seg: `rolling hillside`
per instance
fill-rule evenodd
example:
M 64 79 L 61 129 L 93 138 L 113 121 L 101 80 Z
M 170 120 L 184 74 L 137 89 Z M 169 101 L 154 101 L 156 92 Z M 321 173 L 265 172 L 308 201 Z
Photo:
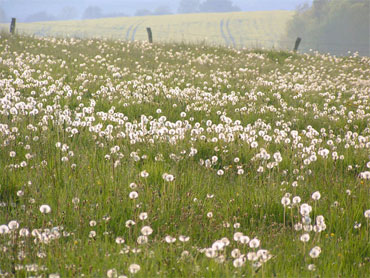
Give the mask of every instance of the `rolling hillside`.
M 97 20 L 71 21 L 42 22 L 32 23 L 21 23 L 17 24 L 17 32 L 22 33 L 33 34 L 41 36 L 52 36 L 101 37 L 120 39 L 130 41 L 147 39 L 146 27 L 151 27 L 155 41 L 176 42 L 204 42 L 208 44 L 217 44 L 235 47 L 279 47 L 279 40 L 285 28 L 287 22 L 292 16 L 294 12 L 290 11 L 259 11 L 257 12 L 245 12 L 202 14 L 188 14 L 156 16 L 113 18 L 95 19 Z M 2 24 L 3 29 L 10 26 Z

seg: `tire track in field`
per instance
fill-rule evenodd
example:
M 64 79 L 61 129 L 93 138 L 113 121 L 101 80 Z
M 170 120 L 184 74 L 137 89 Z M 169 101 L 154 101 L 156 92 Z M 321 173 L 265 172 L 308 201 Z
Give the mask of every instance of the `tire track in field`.
M 136 33 L 137 30 L 139 26 L 141 26 L 144 21 L 141 22 L 135 26 L 135 29 L 134 27 L 133 31 L 131 38 L 131 41 L 134 41 Z
M 226 27 L 226 30 L 228 34 L 230 40 L 234 48 L 236 48 L 236 45 L 234 37 L 233 37 L 229 28 L 229 25 L 230 19 L 227 19 L 225 27 Z
M 225 33 L 224 32 L 223 28 L 224 22 L 223 18 L 220 23 L 220 29 L 221 35 L 225 42 L 226 42 L 226 46 L 229 46 L 229 41 Z
M 134 25 L 132 25 L 134 24 L 130 25 L 126 33 L 126 35 L 125 39 L 128 40 L 129 40 L 129 35 L 131 30 Z

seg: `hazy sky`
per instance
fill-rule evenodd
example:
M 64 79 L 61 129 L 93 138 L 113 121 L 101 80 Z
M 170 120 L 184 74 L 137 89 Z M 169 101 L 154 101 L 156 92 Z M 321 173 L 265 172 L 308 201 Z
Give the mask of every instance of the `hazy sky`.
M 102 9 L 104 13 L 123 13 L 129 15 L 134 15 L 137 10 L 145 8 L 149 10 L 153 10 L 160 6 L 166 5 L 170 9 L 172 13 L 176 13 L 180 0 L 155 0 L 136 0 L 132 1 L 126 0 L 0 0 L 0 6 L 5 12 L 8 17 L 16 17 L 20 20 L 24 19 L 28 16 L 37 12 L 44 11 L 54 16 L 58 16 L 64 7 L 72 7 L 79 19 L 84 11 L 90 5 L 98 6 Z M 297 6 L 297 5 L 313 1 L 311 0 L 233 0 L 233 3 L 238 6 L 244 11 L 263 10 L 294 10 Z

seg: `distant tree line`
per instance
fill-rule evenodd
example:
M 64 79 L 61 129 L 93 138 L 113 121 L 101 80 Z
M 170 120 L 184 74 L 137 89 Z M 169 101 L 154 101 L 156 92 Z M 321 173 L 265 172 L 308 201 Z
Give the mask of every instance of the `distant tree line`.
M 233 5 L 232 1 L 228 0 L 207 0 L 203 1 L 197 0 L 181 0 L 179 5 L 178 12 L 181 13 L 201 13 L 206 12 L 204 13 L 213 12 L 227 12 L 240 11 L 240 8 L 234 5 Z
M 128 15 L 123 12 L 108 13 L 104 13 L 101 7 L 97 6 L 89 6 L 80 14 L 74 7 L 66 6 L 57 15 L 51 14 L 46 11 L 39 11 L 29 15 L 22 21 L 28 22 L 47 21 L 81 19 L 93 19 L 111 17 L 123 17 Z M 220 12 L 225 12 L 240 11 L 240 8 L 234 5 L 231 0 L 180 0 L 179 6 L 177 12 L 180 13 L 197 13 Z M 161 15 L 172 14 L 171 9 L 165 5 L 161 5 L 153 10 L 145 9 L 140 9 L 136 11 L 135 16 Z M 9 21 L 4 11 L 0 7 L 0 22 L 5 22 Z
M 287 32 L 283 39 L 286 41 L 293 40 L 297 37 L 302 37 L 302 44 L 307 48 L 311 48 L 325 53 L 329 52 L 333 54 L 344 55 L 349 51 L 353 52 L 357 51 L 361 55 L 370 55 L 370 29 L 370 19 L 369 0 L 314 0 L 311 6 L 306 5 L 299 8 L 287 27 Z M 294 44 L 289 41 L 289 46 Z

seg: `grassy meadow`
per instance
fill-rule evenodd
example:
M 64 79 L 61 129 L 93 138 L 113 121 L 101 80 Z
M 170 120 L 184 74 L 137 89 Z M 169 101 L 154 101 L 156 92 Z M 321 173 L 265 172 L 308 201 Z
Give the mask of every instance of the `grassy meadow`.
M 33 34 L 39 36 L 55 36 L 64 37 L 68 36 L 73 37 L 86 38 L 95 37 L 126 40 L 127 41 L 142 40 L 147 40 L 147 34 L 146 27 L 152 27 L 154 40 L 162 42 L 189 42 L 193 43 L 206 42 L 207 44 L 237 47 L 279 47 L 279 41 L 284 33 L 287 21 L 292 18 L 294 11 L 259 11 L 254 12 L 211 13 L 203 14 L 183 14 L 156 16 L 124 17 L 120 18 L 108 18 L 88 20 L 62 21 L 26 23 L 17 23 L 17 29 L 19 34 Z M 1 27 L 5 29 L 9 29 L 9 24 L 2 24 Z
M 370 151 L 370 57 L 337 57 L 315 53 L 300 55 L 295 53 L 260 50 L 246 50 L 179 43 L 173 44 L 122 41 L 105 39 L 39 38 L 1 33 L 0 42 L 0 277 L 330 277 L 369 277 L 370 269 Z M 138 29 L 137 37 L 145 35 Z M 199 31 L 208 29 L 206 23 Z

